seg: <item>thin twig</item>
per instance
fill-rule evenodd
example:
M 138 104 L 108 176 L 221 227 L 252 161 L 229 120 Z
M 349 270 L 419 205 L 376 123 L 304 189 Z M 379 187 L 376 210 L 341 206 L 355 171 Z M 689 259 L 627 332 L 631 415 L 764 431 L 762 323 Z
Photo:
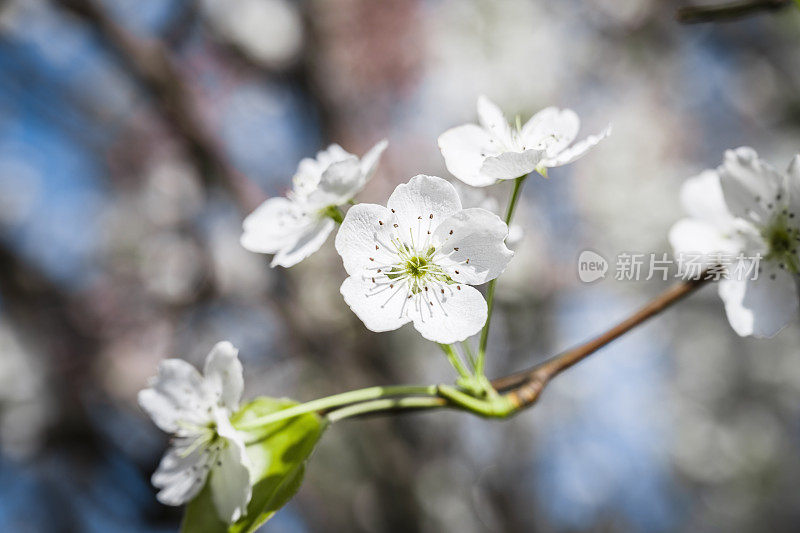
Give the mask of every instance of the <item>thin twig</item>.
M 763 12 L 774 11 L 788 7 L 794 0 L 751 0 L 747 1 L 740 1 L 704 6 L 688 6 L 677 9 L 676 18 L 678 22 L 686 24 L 710 22 L 723 22 L 735 20 L 754 15 Z
M 697 279 L 683 281 L 667 290 L 636 312 L 610 329 L 586 343 L 561 354 L 531 368 L 495 380 L 491 383 L 497 390 L 507 392 L 507 396 L 519 411 L 535 402 L 548 382 L 563 371 L 581 361 L 592 354 L 668 308 L 706 284 L 710 277 L 704 273 Z

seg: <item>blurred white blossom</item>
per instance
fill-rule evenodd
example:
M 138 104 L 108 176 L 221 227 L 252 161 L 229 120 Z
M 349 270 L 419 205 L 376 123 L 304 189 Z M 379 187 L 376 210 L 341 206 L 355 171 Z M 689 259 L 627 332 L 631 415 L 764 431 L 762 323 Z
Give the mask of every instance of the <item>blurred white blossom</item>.
M 714 171 L 708 171 L 688 181 L 683 188 L 682 201 L 690 217 L 675 224 L 670 232 L 670 242 L 677 253 L 693 253 L 712 254 L 716 252 L 741 253 L 743 257 L 735 265 L 748 271 L 757 268 L 757 275 L 731 275 L 719 281 L 719 293 L 724 302 L 727 315 L 733 329 L 741 336 L 772 337 L 797 315 L 799 297 L 798 293 L 800 222 L 800 155 L 795 156 L 786 173 L 779 172 L 757 156 L 753 148 L 743 147 L 725 152 L 724 163 Z
M 472 186 L 488 186 L 502 179 L 512 179 L 529 174 L 536 170 L 545 176 L 547 168 L 563 165 L 576 160 L 610 133 L 610 127 L 597 135 L 592 135 L 570 147 L 578 132 L 580 121 L 576 113 L 570 109 L 546 108 L 533 115 L 523 126 L 518 117 L 516 127 L 509 125 L 501 110 L 485 96 L 480 96 L 477 104 L 479 125 L 469 124 L 450 129 L 440 136 L 438 142 L 448 170 L 459 179 Z
M 293 180 L 293 189 L 288 196 L 268 199 L 244 220 L 241 242 L 246 249 L 254 252 L 275 254 L 271 266 L 293 266 L 319 249 L 336 225 L 334 217 L 338 215 L 337 207 L 350 201 L 364 186 L 374 173 L 379 159 L 388 144 L 385 140 L 379 142 L 360 159 L 334 144 L 324 151 L 320 151 L 315 159 L 306 158 L 301 161 Z
M 239 48 L 252 59 L 266 66 L 274 68 L 282 68 L 292 63 L 300 53 L 303 44 L 304 32 L 301 16 L 296 3 L 285 0 L 204 0 L 202 4 L 213 28 L 219 35 Z

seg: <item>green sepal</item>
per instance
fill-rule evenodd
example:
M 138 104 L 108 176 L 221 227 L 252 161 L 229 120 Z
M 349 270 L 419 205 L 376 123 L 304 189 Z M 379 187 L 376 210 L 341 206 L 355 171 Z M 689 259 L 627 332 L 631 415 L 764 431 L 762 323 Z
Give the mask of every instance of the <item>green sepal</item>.
M 210 483 L 206 485 L 196 498 L 187 505 L 181 528 L 182 533 L 249 533 L 254 531 L 268 520 L 296 494 L 300 487 L 304 474 L 306 461 L 314 449 L 326 426 L 324 420 L 314 413 L 308 413 L 254 429 L 243 431 L 254 484 L 252 497 L 247 509 L 247 514 L 229 526 L 218 518 L 211 495 Z M 294 400 L 259 397 L 242 407 L 230 420 L 234 427 L 263 416 L 297 405 Z

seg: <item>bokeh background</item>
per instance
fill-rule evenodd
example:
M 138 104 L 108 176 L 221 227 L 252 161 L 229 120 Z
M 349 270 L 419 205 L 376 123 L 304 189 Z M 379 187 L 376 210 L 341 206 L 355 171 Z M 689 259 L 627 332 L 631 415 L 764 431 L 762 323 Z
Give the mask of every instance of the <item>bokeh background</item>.
M 492 377 L 516 370 L 599 333 L 667 286 L 665 281 L 579 283 L 576 256 L 588 247 L 612 259 L 618 252 L 665 252 L 668 227 L 682 215 L 677 196 L 682 180 L 719 163 L 726 148 L 749 144 L 781 168 L 800 147 L 800 10 L 790 8 L 726 24 L 680 25 L 675 19 L 676 2 L 652 0 L 541 1 L 417 0 L 0 0 L 0 531 L 175 531 L 181 510 L 158 505 L 148 480 L 167 442 L 136 405 L 135 395 L 163 357 L 182 357 L 198 365 L 215 341 L 227 338 L 241 349 L 249 398 L 261 394 L 305 399 L 375 384 L 448 381 L 453 375 L 439 351 L 408 329 L 373 335 L 348 311 L 337 290 L 345 274 L 330 240 L 320 252 L 291 270 L 270 270 L 267 259 L 238 246 L 242 217 L 265 197 L 286 192 L 297 162 L 334 140 L 359 155 L 384 136 L 391 144 L 362 200 L 383 203 L 395 185 L 418 173 L 447 176 L 435 139 L 448 127 L 474 120 L 476 95 L 486 93 L 509 113 L 526 116 L 549 104 L 577 109 L 588 135 L 613 122 L 613 135 L 578 162 L 526 183 L 515 258 L 499 286 L 488 368 Z M 326 432 L 299 495 L 263 529 L 268 532 L 371 531 L 796 531 L 800 518 L 800 330 L 795 322 L 773 340 L 740 339 L 730 330 L 714 288 L 708 288 L 555 380 L 536 407 L 506 422 L 491 422 L 456 413 L 432 413 L 342 422 Z M 492 192 L 503 206 L 509 189 L 500 184 Z

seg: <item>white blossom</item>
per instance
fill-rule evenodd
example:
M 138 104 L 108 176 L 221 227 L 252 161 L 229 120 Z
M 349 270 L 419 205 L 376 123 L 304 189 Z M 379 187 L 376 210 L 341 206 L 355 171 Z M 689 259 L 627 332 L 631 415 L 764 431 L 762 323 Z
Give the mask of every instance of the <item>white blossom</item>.
M 378 332 L 394 330 L 409 322 L 427 339 L 444 344 L 463 340 L 479 331 L 487 319 L 487 305 L 481 293 L 471 286 L 482 284 L 499 276 L 505 269 L 513 254 L 504 243 L 509 228 L 497 215 L 480 208 L 463 209 L 455 188 L 443 178 L 419 175 L 394 190 L 385 207 L 373 204 L 359 204 L 350 209 L 336 237 L 336 246 L 349 276 L 340 287 L 345 301 L 370 330 Z
M 719 253 L 740 257 L 719 284 L 718 290 L 731 326 L 740 336 L 772 337 L 796 316 L 799 300 L 798 291 L 800 228 L 800 155 L 794 157 L 786 173 L 778 171 L 759 158 L 753 148 L 743 147 L 725 152 L 724 163 L 714 171 L 706 171 L 686 182 L 682 190 L 682 202 L 690 217 L 675 224 L 669 234 L 670 243 L 678 254 L 702 253 L 711 261 Z M 734 267 L 739 271 L 736 276 L 730 272 Z
M 242 434 L 232 427 L 230 417 L 238 409 L 243 387 L 243 371 L 236 349 L 228 342 L 219 342 L 206 358 L 203 376 L 188 362 L 177 359 L 168 359 L 161 362 L 156 376 L 150 380 L 149 387 L 139 392 L 139 405 L 150 415 L 156 425 L 164 431 L 173 435 L 171 447 L 161 461 L 151 481 L 160 491 L 157 496 L 159 501 L 168 505 L 182 505 L 193 499 L 201 490 L 209 479 L 214 505 L 220 518 L 229 523 L 236 521 L 245 513 L 252 492 L 248 458 Z
M 577 136 L 580 122 L 576 113 L 570 109 L 546 108 L 538 112 L 523 125 L 518 119 L 516 126 L 510 125 L 499 108 L 485 96 L 480 96 L 477 105 L 479 124 L 467 124 L 450 129 L 439 137 L 438 143 L 448 170 L 456 177 L 469 185 L 480 187 L 491 185 L 498 180 L 518 178 L 536 170 L 545 175 L 547 168 L 560 166 L 576 160 L 610 133 L 610 127 L 597 135 L 592 135 L 570 146 Z
M 301 161 L 293 180 L 293 190 L 285 197 L 277 197 L 268 199 L 244 220 L 241 244 L 250 251 L 261 253 L 275 254 L 271 266 L 289 267 L 298 263 L 319 249 L 326 240 L 336 224 L 331 210 L 350 201 L 364 186 L 374 172 L 379 159 L 388 144 L 385 140 L 379 142 L 360 159 L 335 144 L 318 153 L 316 159 L 306 158 Z

